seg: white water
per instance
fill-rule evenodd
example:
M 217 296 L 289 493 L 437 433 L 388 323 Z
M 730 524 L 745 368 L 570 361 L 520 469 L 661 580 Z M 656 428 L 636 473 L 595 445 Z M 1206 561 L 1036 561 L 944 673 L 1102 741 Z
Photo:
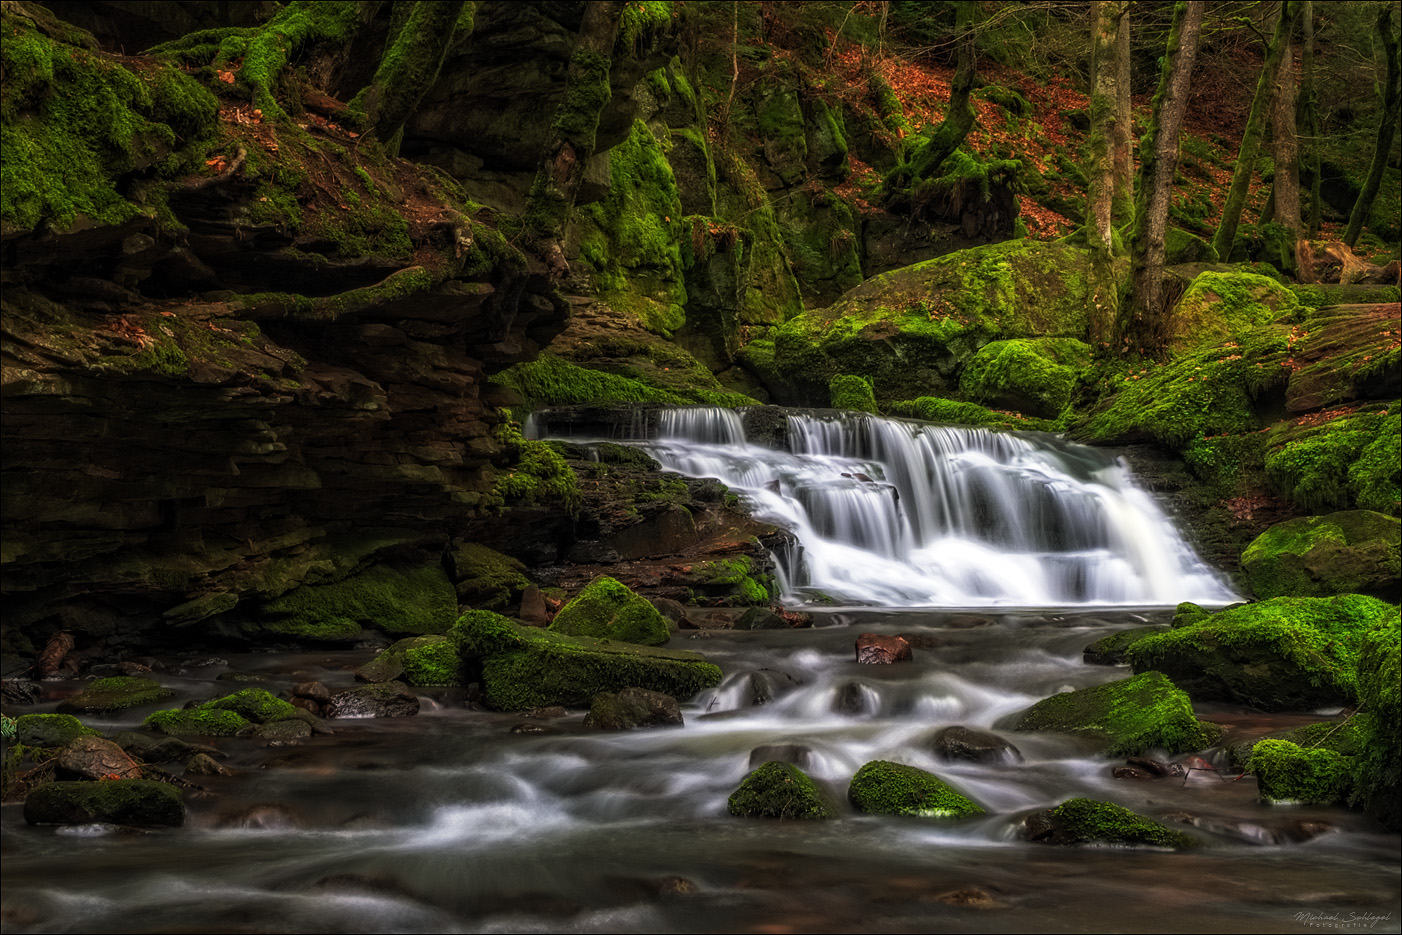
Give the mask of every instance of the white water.
M 667 469 L 693 477 L 716 477 L 745 498 L 756 516 L 793 532 L 799 547 L 777 556 L 786 604 L 812 601 L 893 608 L 999 606 L 1154 606 L 1188 601 L 1217 606 L 1237 599 L 1222 579 L 1199 559 L 1149 495 L 1135 486 L 1127 467 L 1096 450 L 1050 438 L 926 424 L 847 413 L 787 415 L 787 452 L 748 443 L 740 413 L 719 407 L 692 407 L 661 412 L 657 438 L 638 442 Z

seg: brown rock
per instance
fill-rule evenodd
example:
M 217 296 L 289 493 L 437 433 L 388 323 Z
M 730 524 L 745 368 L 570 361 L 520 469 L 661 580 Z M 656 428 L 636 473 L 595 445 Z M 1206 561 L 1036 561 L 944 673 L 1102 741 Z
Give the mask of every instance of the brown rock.
M 289 701 L 292 705 L 298 708 L 309 712 L 317 717 L 321 717 L 323 712 L 323 705 L 309 698 L 299 696 L 295 696 Z
M 122 748 L 112 741 L 92 736 L 82 736 L 68 743 L 61 751 L 58 758 L 58 766 L 67 772 L 81 775 L 88 779 L 96 780 L 114 776 L 120 779 L 142 779 L 142 770 Z
M 292 696 L 308 699 L 323 705 L 330 700 L 331 694 L 324 684 L 318 681 L 310 681 L 294 685 L 291 690 Z
M 856 642 L 856 662 L 867 664 L 888 664 L 912 661 L 913 655 L 908 641 L 898 636 L 886 636 L 870 633 L 860 634 Z
M 530 584 L 522 593 L 518 619 L 531 626 L 547 626 L 551 620 L 551 615 L 542 592 L 538 585 Z
M 191 757 L 185 766 L 185 776 L 234 776 L 234 771 L 220 764 L 208 755 L 200 753 Z

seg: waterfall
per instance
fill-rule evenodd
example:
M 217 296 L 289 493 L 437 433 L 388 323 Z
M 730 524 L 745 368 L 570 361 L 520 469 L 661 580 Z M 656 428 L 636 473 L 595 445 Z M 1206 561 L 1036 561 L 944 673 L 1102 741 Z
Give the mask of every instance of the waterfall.
M 1172 605 L 1184 600 L 1219 605 L 1237 599 L 1222 578 L 1200 560 L 1148 493 L 1136 487 L 1126 466 L 1102 452 L 1043 435 L 1021 435 L 836 412 L 787 415 L 785 451 L 748 442 L 740 414 L 720 407 L 689 407 L 661 412 L 654 439 L 638 442 L 668 470 L 694 477 L 716 477 L 745 499 L 756 517 L 791 531 L 798 545 L 776 555 L 786 602 L 902 607 Z

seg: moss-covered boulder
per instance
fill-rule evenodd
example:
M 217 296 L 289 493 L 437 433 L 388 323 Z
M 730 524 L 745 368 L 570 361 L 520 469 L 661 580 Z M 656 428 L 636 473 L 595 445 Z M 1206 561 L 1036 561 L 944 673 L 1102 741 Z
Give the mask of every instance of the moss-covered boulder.
M 1342 800 L 1350 785 L 1347 759 L 1334 750 L 1322 748 L 1304 748 L 1288 740 L 1266 739 L 1254 744 L 1248 768 L 1256 776 L 1262 799 L 1275 803 L 1331 804 Z
M 1307 509 L 1321 513 L 1329 509 L 1363 508 L 1396 516 L 1399 512 L 1399 497 L 1402 493 L 1402 404 L 1396 402 L 1372 404 L 1281 422 L 1271 428 L 1264 461 L 1267 478 L 1281 495 Z
M 180 736 L 232 736 L 252 731 L 253 723 L 233 710 L 196 708 L 192 709 L 171 709 L 154 712 L 145 719 L 142 726 L 158 733 Z
M 585 726 L 606 730 L 628 730 L 637 728 L 683 726 L 683 718 L 676 700 L 668 695 L 631 686 L 616 693 L 603 692 L 595 696 L 585 719 Z
M 100 732 L 83 724 L 77 717 L 65 714 L 27 714 L 16 718 L 16 732 L 15 741 L 19 744 L 31 747 L 52 748 L 61 747 L 81 736 L 100 736 Z
M 100 822 L 140 827 L 178 827 L 184 823 L 185 809 L 180 792 L 171 785 L 157 781 L 132 779 L 128 780 L 53 782 L 42 785 L 29 793 L 24 804 L 24 819 L 31 824 L 85 824 Z
M 1332 305 L 1310 311 L 1295 346 L 1286 397 L 1286 408 L 1292 412 L 1311 412 L 1354 399 L 1386 398 L 1395 395 L 1402 380 L 1402 350 L 1396 341 L 1397 319 L 1397 289 L 1394 285 L 1390 302 L 1381 296 L 1344 297 L 1335 301 L 1353 301 L 1367 304 Z M 1296 287 L 1316 291 L 1331 286 Z
M 1210 345 L 1217 346 L 1229 342 L 1235 335 L 1273 322 L 1298 311 L 1300 302 L 1291 291 L 1273 279 L 1256 273 L 1204 271 L 1193 279 L 1170 316 L 1173 332 L 1169 341 L 1170 350 L 1185 351 Z
M 57 710 L 62 713 L 105 713 L 154 702 L 170 696 L 172 692 L 151 679 L 122 676 L 116 676 L 96 680 L 88 684 L 78 693 L 60 702 Z
M 833 377 L 828 383 L 829 403 L 832 408 L 875 414 L 878 410 L 871 383 L 864 377 L 844 374 Z
M 836 812 L 811 778 L 792 764 L 770 760 L 748 774 L 728 800 L 728 810 L 734 816 L 752 818 L 807 819 L 826 819 L 836 817 Z
M 1380 597 L 1395 597 L 1402 586 L 1402 520 L 1369 510 L 1340 511 L 1326 516 L 1300 517 L 1272 526 L 1252 542 L 1242 554 L 1242 567 L 1252 591 L 1261 599 L 1283 596 L 1320 597 L 1352 593 L 1374 594 Z
M 848 799 L 858 811 L 876 814 L 891 814 L 930 818 L 958 818 L 984 814 L 983 809 L 933 774 L 915 767 L 876 759 L 862 766 L 850 781 Z
M 1090 347 L 1081 341 L 1071 338 L 1038 338 L 994 341 L 981 348 L 966 364 L 960 379 L 960 390 L 972 401 L 1005 409 L 1013 409 L 1036 417 L 1056 419 L 1068 405 L 1080 374 L 1090 362 Z
M 1173 754 L 1201 750 L 1217 742 L 1221 735 L 1220 728 L 1195 716 L 1189 697 L 1160 672 L 1144 672 L 1131 678 L 1056 695 L 1038 702 L 1018 717 L 1014 729 L 1021 731 L 1057 731 L 1091 739 L 1102 746 L 1106 755 L 1113 757 L 1137 755 L 1153 749 L 1161 749 Z
M 978 426 L 1037 431 L 1061 431 L 1064 427 L 1056 421 L 1024 416 L 1018 413 L 1003 411 L 996 412 L 974 403 L 932 396 L 924 396 L 911 400 L 897 400 L 886 405 L 886 411 L 889 415 L 915 418 L 934 423 Z
M 1149 625 L 1126 629 L 1101 637 L 1083 648 L 1083 658 L 1086 663 L 1097 665 L 1118 665 L 1124 663 L 1126 651 L 1130 645 L 1147 636 L 1156 633 L 1165 632 L 1170 628 L 1162 625 Z
M 1357 594 L 1330 598 L 1277 598 L 1192 618 L 1193 622 L 1135 642 L 1125 654 L 1135 673 L 1164 673 L 1194 698 L 1245 704 L 1268 710 L 1307 710 L 1325 706 L 1353 704 L 1356 696 L 1355 668 L 1361 643 L 1368 630 L 1396 613 L 1395 608 L 1379 600 Z
M 519 601 L 521 593 L 532 583 L 525 573 L 525 566 L 519 561 L 476 543 L 465 543 L 454 548 L 450 554 L 456 590 L 459 600 L 467 606 L 501 612 L 514 608 Z
M 742 555 L 736 558 L 694 563 L 691 575 L 692 582 L 691 595 L 694 602 L 699 603 L 750 606 L 768 606 L 771 600 L 769 587 L 773 582 L 768 577 L 756 578 L 754 563 L 750 556 Z
M 616 640 L 648 646 L 660 645 L 670 640 L 670 631 L 665 620 L 653 605 L 614 578 L 602 576 L 590 582 L 581 593 L 562 608 L 552 622 L 549 629 L 557 633 L 606 640 Z
M 1024 836 L 1035 842 L 1058 845 L 1099 844 L 1158 847 L 1178 849 L 1198 846 L 1197 839 L 1120 806 L 1087 798 L 1073 798 L 1052 809 L 1029 816 L 1024 823 Z
M 426 634 L 446 632 L 453 622 L 458 608 L 456 593 L 440 563 L 416 565 L 379 564 L 334 583 L 297 588 L 265 605 L 261 628 L 271 633 L 305 639 L 343 642 L 358 639 L 363 627 L 374 627 L 390 633 Z
M 298 709 L 285 700 L 280 699 L 263 689 L 249 688 L 204 703 L 193 710 L 206 711 L 233 711 L 249 721 L 260 724 L 274 722 L 298 717 Z
M 508 619 L 487 611 L 472 611 L 463 615 L 449 633 L 465 663 L 480 669 L 485 703 L 498 710 L 522 710 L 553 705 L 586 707 L 599 692 L 615 692 L 633 685 L 684 700 L 721 682 L 721 670 L 694 652 L 668 650 L 612 640 L 599 640 L 521 626 Z
M 1390 831 L 1402 829 L 1402 682 L 1402 617 L 1394 610 L 1390 618 L 1374 626 L 1361 641 L 1357 669 L 1359 708 L 1372 716 L 1371 734 L 1355 763 L 1352 802 L 1360 806 Z
M 412 686 L 437 686 L 462 684 L 461 663 L 455 643 L 446 636 L 434 636 L 430 635 L 400 640 L 388 647 L 372 660 L 356 670 L 357 678 L 370 683 L 386 682 L 401 678 Z

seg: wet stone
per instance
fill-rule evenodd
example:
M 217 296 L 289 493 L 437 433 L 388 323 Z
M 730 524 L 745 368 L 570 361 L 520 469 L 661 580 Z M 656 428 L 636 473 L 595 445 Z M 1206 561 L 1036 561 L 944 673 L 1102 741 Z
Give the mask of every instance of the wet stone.
M 135 731 L 124 731 L 113 736 L 113 740 L 129 754 L 144 762 L 156 764 L 188 761 L 193 755 L 224 756 L 216 747 L 191 742 L 168 736 L 157 736 Z
M 120 779 L 141 779 L 142 770 L 119 745 L 109 740 L 94 736 L 80 736 L 66 744 L 59 754 L 57 765 L 62 771 L 92 780 L 100 780 L 112 777 Z
M 933 739 L 932 748 L 936 755 L 947 760 L 962 760 L 985 763 L 1014 763 L 1023 761 L 1021 753 L 1013 744 L 992 733 L 954 725 L 940 730 Z
M 219 827 L 253 830 L 290 830 L 298 828 L 302 823 L 296 814 L 290 807 L 279 804 L 266 803 L 252 806 L 220 820 Z
M 1157 778 L 1152 774 L 1134 767 L 1128 766 L 1120 766 L 1112 769 L 1112 777 L 1121 780 L 1135 780 L 1139 781 L 1150 780 Z
M 206 754 L 198 753 L 186 761 L 184 775 L 189 776 L 231 776 L 235 775 L 234 771 L 224 766 Z
M 630 686 L 616 693 L 601 692 L 594 697 L 590 710 L 584 721 L 584 726 L 607 730 L 625 730 L 649 727 L 683 726 L 683 719 L 676 699 L 666 694 Z
M 833 713 L 856 716 L 866 713 L 867 709 L 866 691 L 858 682 L 848 681 L 838 687 L 832 705 Z
M 897 636 L 886 636 L 870 633 L 863 633 L 856 640 L 856 662 L 864 664 L 891 664 L 912 661 L 913 657 L 910 645 L 904 638 Z
M 390 681 L 362 686 L 334 695 L 326 707 L 327 718 L 358 718 L 411 716 L 419 712 L 420 704 L 416 695 L 402 682 Z
M 259 737 L 273 744 L 282 745 L 296 743 L 311 737 L 313 731 L 311 726 L 299 720 L 290 719 L 262 725 L 257 728 L 255 733 Z
M 0 695 L 6 703 L 26 706 L 35 704 L 41 696 L 41 686 L 35 681 L 24 679 L 7 679 L 0 683 Z
M 749 757 L 749 768 L 754 769 L 766 762 L 774 761 L 792 764 L 801 768 L 810 768 L 814 754 L 810 747 L 795 743 L 781 743 L 779 744 L 768 744 L 757 747 L 752 750 Z
M 318 681 L 309 681 L 296 684 L 291 688 L 291 693 L 294 697 L 307 699 L 322 704 L 328 702 L 331 697 L 331 693 L 324 684 Z

